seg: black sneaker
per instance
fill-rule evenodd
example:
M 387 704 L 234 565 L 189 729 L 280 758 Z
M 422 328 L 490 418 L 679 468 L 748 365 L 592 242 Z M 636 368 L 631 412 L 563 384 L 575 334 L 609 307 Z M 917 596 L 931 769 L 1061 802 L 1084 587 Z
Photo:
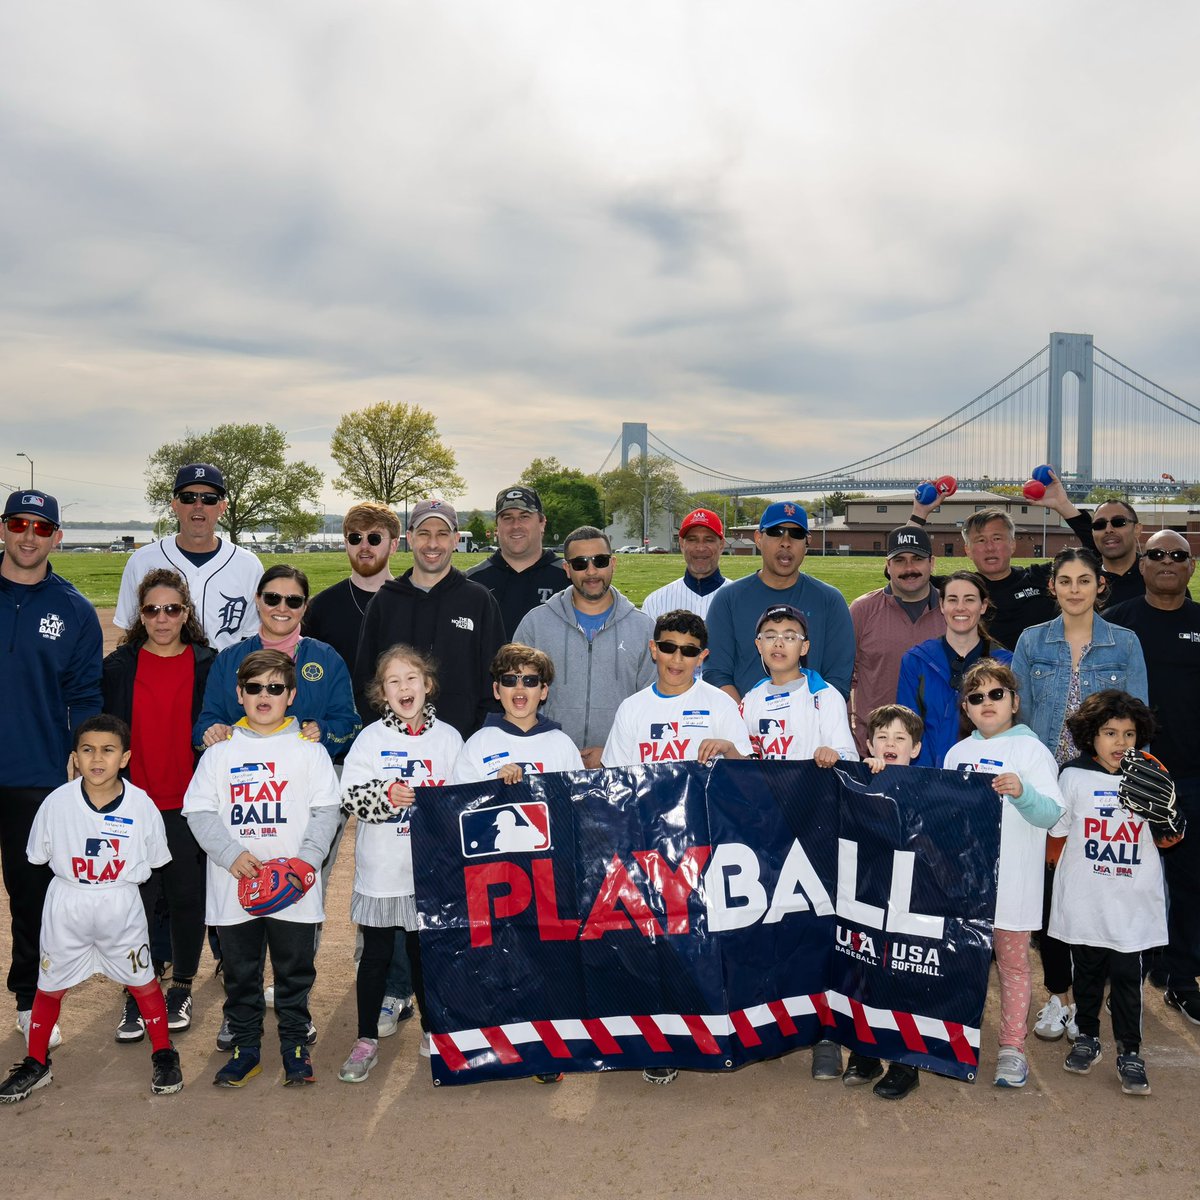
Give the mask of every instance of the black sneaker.
M 643 1081 L 658 1085 L 669 1085 L 676 1079 L 679 1073 L 677 1069 L 667 1068 L 647 1068 L 643 1070 Z
M 1180 992 L 1169 988 L 1163 992 L 1163 998 L 1166 1005 L 1182 1013 L 1191 1023 L 1200 1025 L 1200 991 Z
M 1075 1040 L 1073 1046 L 1064 1063 L 1064 1069 L 1070 1073 L 1085 1074 L 1089 1073 L 1093 1065 L 1102 1059 L 1102 1050 L 1098 1038 L 1080 1034 Z
M 35 1090 L 49 1084 L 52 1080 L 49 1060 L 44 1064 L 27 1055 L 23 1061 L 14 1065 L 11 1071 L 0 1087 L 0 1103 L 16 1103 L 24 1100 Z
M 258 1046 L 251 1047 L 235 1047 L 231 1059 L 217 1072 L 213 1081 L 214 1085 L 235 1088 L 244 1086 L 248 1080 L 261 1072 L 260 1054 Z
M 167 990 L 166 1003 L 168 1029 L 173 1032 L 183 1031 L 189 1029 L 192 1019 L 193 998 L 190 988 L 172 987 Z
M 842 1076 L 842 1083 L 847 1086 L 859 1086 L 867 1084 L 879 1078 L 883 1073 L 883 1068 L 879 1059 L 869 1057 L 855 1052 L 851 1052 L 846 1069 Z
M 901 1100 L 918 1087 L 920 1082 L 918 1069 L 910 1065 L 892 1062 L 889 1066 L 886 1074 L 873 1089 L 873 1095 L 886 1100 Z
M 218 1051 L 227 1053 L 233 1049 L 233 1035 L 227 1018 L 223 1017 L 221 1025 L 216 1038 L 216 1047 Z
M 285 1074 L 284 1086 L 302 1086 L 316 1083 L 310 1056 L 306 1046 L 296 1046 L 291 1050 L 283 1053 L 283 1062 Z
M 151 1087 L 152 1093 L 160 1095 L 179 1092 L 183 1087 L 183 1079 L 178 1052 L 172 1046 L 152 1053 L 152 1080 Z
M 115 1040 L 119 1043 L 136 1043 L 142 1041 L 145 1035 L 145 1025 L 135 1000 L 127 991 L 125 997 L 122 1017 L 115 1033 Z
M 813 1079 L 819 1081 L 835 1080 L 842 1077 L 842 1057 L 840 1045 L 828 1040 L 821 1040 L 813 1046 L 811 1073 Z
M 536 1074 L 533 1078 L 538 1084 L 554 1084 L 561 1083 L 564 1078 L 564 1074 L 560 1072 L 555 1074 L 547 1073 Z
M 1143 1059 L 1137 1054 L 1117 1054 L 1117 1073 L 1121 1083 L 1123 1093 L 1130 1095 L 1151 1095 L 1151 1090 Z

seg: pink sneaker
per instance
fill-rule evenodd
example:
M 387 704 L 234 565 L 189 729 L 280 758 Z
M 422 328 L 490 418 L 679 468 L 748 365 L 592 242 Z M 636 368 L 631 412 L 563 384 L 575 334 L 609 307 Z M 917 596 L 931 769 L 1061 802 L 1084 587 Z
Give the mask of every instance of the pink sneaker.
M 355 1043 L 349 1056 L 340 1069 L 339 1078 L 343 1082 L 354 1083 L 365 1081 L 370 1071 L 378 1063 L 378 1043 L 377 1039 L 360 1038 Z

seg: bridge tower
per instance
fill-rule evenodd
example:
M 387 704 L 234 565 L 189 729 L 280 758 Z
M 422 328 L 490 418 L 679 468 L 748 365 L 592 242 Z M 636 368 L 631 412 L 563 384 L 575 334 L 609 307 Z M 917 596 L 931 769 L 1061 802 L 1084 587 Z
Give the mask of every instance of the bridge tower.
M 1049 386 L 1047 448 L 1047 461 L 1057 469 L 1061 469 L 1063 462 L 1062 382 L 1065 375 L 1074 374 L 1078 381 L 1078 397 L 1075 472 L 1079 484 L 1091 484 L 1093 475 L 1093 335 L 1054 332 L 1049 337 Z
M 648 452 L 648 424 L 626 422 L 622 424 L 621 445 L 621 468 L 628 467 L 631 449 L 638 451 L 644 463 Z

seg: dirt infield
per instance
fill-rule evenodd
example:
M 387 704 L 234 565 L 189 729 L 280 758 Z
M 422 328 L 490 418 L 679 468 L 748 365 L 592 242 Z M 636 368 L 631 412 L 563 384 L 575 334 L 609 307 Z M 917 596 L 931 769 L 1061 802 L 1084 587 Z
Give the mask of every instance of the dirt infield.
M 187 1086 L 176 1096 L 149 1095 L 149 1044 L 116 1045 L 112 1037 L 120 1012 L 119 989 L 97 977 L 68 995 L 63 1010 L 64 1045 L 53 1055 L 54 1082 L 23 1103 L 0 1109 L 6 1175 L 41 1197 L 177 1197 L 255 1193 L 280 1185 L 291 1200 L 346 1194 L 357 1197 L 519 1197 L 523 1200 L 585 1196 L 781 1197 L 811 1193 L 822 1200 L 861 1197 L 1054 1196 L 1195 1197 L 1200 1155 L 1190 1134 L 1200 1094 L 1200 1029 L 1164 1007 L 1160 994 L 1147 988 L 1144 1052 L 1154 1092 L 1150 1098 L 1124 1098 L 1116 1081 L 1111 1035 L 1104 1030 L 1105 1059 L 1086 1079 L 1062 1071 L 1065 1044 L 1029 1041 L 1031 1080 L 1022 1092 L 991 1087 L 998 1016 L 994 975 L 984 1026 L 981 1082 L 971 1086 L 926 1074 L 912 1097 L 891 1105 L 862 1090 L 811 1081 L 807 1051 L 724 1076 L 686 1073 L 667 1089 L 644 1085 L 638 1073 L 571 1076 L 554 1088 L 527 1081 L 434 1089 L 413 1021 L 381 1044 L 381 1063 L 361 1086 L 342 1085 L 335 1074 L 355 1038 L 353 931 L 348 919 L 353 839 L 351 830 L 332 880 L 312 1008 L 320 1037 L 313 1050 L 318 1086 L 284 1090 L 269 1017 L 262 1074 L 240 1091 L 213 1088 L 210 1079 L 225 1056 L 214 1050 L 222 993 L 206 952 L 196 992 L 196 1022 L 178 1040 Z M 24 1054 L 10 1011 L 0 1035 L 5 1065 Z M 0 960 L 7 964 L 10 944 L 6 900 L 0 898 Z

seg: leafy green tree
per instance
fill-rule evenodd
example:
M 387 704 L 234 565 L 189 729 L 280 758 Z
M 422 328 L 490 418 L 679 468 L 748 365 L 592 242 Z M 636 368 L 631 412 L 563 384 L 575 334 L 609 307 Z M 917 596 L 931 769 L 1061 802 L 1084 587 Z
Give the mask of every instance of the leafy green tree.
M 331 439 L 330 453 L 342 473 L 333 482 L 336 489 L 360 499 L 395 505 L 406 497 L 414 500 L 434 495 L 450 498 L 466 489 L 458 473 L 455 453 L 440 440 L 433 415 L 417 406 L 398 402 L 381 402 L 342 416 Z
M 280 517 L 274 524 L 282 540 L 296 542 L 305 540 L 322 528 L 322 515 L 318 512 L 311 512 L 297 508 Z
M 1128 493 L 1121 489 L 1097 486 L 1091 489 L 1086 498 L 1086 503 L 1096 505 L 1115 500 L 1127 501 Z
M 621 516 L 634 526 L 642 524 L 644 536 L 652 526 L 654 516 L 660 513 L 667 514 L 674 518 L 686 513 L 689 496 L 679 479 L 672 461 L 664 456 L 652 455 L 632 461 L 626 467 L 607 472 L 600 479 L 605 509 L 615 516 Z
M 563 467 L 554 456 L 543 459 L 535 459 L 521 475 L 519 482 L 536 490 L 541 500 L 546 518 L 546 541 L 553 543 L 559 542 L 572 530 L 584 525 L 604 527 L 603 507 L 599 489 L 595 479 L 578 469 Z
M 826 513 L 830 516 L 845 516 L 849 501 L 866 498 L 866 493 L 860 492 L 852 492 L 836 491 L 818 498 L 813 504 L 813 510 L 819 512 L 823 501 Z
M 179 467 L 195 462 L 209 462 L 220 468 L 226 481 L 228 506 L 221 523 L 235 544 L 246 530 L 266 526 L 278 528 L 304 511 L 319 524 L 320 515 L 311 511 L 317 507 L 324 474 L 307 462 L 289 462 L 286 456 L 289 448 L 286 434 L 272 424 L 229 424 L 223 424 L 203 433 L 187 431 L 182 439 L 162 445 L 149 458 L 145 475 L 147 501 L 159 513 L 169 509 L 175 475 Z
M 478 546 L 489 543 L 487 520 L 481 510 L 475 509 L 470 514 L 465 524 L 459 525 L 464 531 L 470 533 Z

